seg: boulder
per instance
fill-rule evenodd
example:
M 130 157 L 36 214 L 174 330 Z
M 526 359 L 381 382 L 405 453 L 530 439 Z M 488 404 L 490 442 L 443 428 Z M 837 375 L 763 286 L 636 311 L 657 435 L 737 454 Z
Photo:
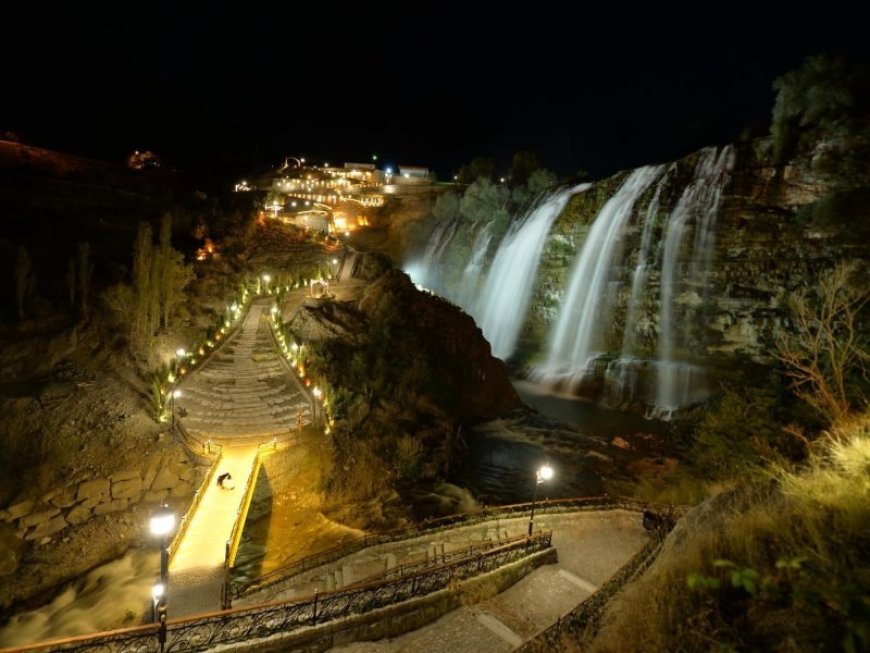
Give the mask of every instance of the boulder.
M 60 510 L 57 508 L 51 508 L 49 509 L 32 513 L 24 517 L 22 517 L 19 526 L 27 528 L 34 527 L 50 520 L 54 517 L 59 514 Z
M 134 469 L 135 470 L 128 470 L 116 472 L 111 475 L 110 480 L 114 483 L 125 481 L 133 479 L 141 480 L 141 475 L 139 471 Z
M 177 473 L 167 466 L 163 466 L 158 471 L 150 487 L 151 491 L 163 490 L 168 490 L 179 484 L 179 478 Z
M 168 493 L 164 490 L 165 491 L 149 491 L 145 493 L 142 499 L 144 503 L 159 503 L 163 501 L 166 497 Z
M 68 508 L 72 506 L 76 503 L 76 490 L 73 488 L 65 488 L 63 491 L 55 495 L 50 501 L 52 505 L 58 508 Z
M 106 503 L 102 503 L 94 508 L 94 515 L 102 515 L 117 511 L 124 510 L 128 507 L 128 499 L 116 499 Z
M 93 510 L 82 505 L 76 506 L 67 514 L 66 519 L 69 524 L 74 526 L 85 522 L 93 516 Z
M 4 513 L 3 520 L 9 522 L 16 520 L 30 513 L 36 503 L 30 499 L 26 501 L 20 502 L 9 507 Z
M 94 496 L 98 498 L 97 503 L 103 496 L 108 497 L 110 492 L 111 482 L 107 479 L 96 479 L 81 483 L 78 488 L 77 499 L 81 501 L 93 500 Z
M 111 495 L 113 499 L 138 499 L 142 492 L 142 480 L 137 476 L 132 478 L 128 478 L 124 480 L 114 481 L 111 488 Z
M 34 541 L 54 534 L 62 530 L 68 526 L 67 522 L 62 515 L 57 515 L 51 519 L 40 523 L 28 531 L 24 538 L 27 541 Z

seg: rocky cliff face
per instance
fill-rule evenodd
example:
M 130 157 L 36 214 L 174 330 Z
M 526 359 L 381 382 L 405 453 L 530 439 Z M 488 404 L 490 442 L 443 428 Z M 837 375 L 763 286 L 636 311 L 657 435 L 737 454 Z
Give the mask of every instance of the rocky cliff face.
M 855 163 L 867 160 L 867 143 L 860 139 L 849 142 L 818 141 L 815 148 L 784 166 L 769 165 L 763 154 L 766 142 L 746 143 L 736 149 L 736 160 L 715 219 L 715 239 L 711 263 L 704 286 L 681 283 L 674 292 L 675 313 L 679 318 L 681 358 L 725 364 L 737 357 L 746 357 L 756 362 L 769 363 L 776 335 L 786 319 L 786 301 L 795 291 L 814 286 L 820 273 L 842 259 L 868 261 L 867 226 L 870 215 L 870 176 L 866 167 Z M 544 349 L 558 311 L 565 300 L 566 281 L 590 224 L 627 175 L 622 174 L 595 184 L 588 192 L 576 195 L 551 229 L 540 265 L 531 310 L 523 329 L 521 352 L 529 363 Z M 671 165 L 672 178 L 660 195 L 659 216 L 652 233 L 653 251 L 637 323 L 636 343 L 638 355 L 654 356 L 660 331 L 661 266 L 653 263 L 662 257 L 663 219 L 680 199 L 680 190 L 688 184 L 700 153 L 695 153 Z M 644 221 L 631 220 L 624 234 L 622 269 L 615 274 L 615 309 L 611 323 L 603 326 L 609 351 L 619 352 L 632 273 L 638 259 Z M 651 200 L 650 191 L 635 210 L 642 214 Z M 683 268 L 693 262 L 682 261 Z
M 846 136 L 819 135 L 787 164 L 774 166 L 767 140 L 748 141 L 724 148 L 707 148 L 674 162 L 624 172 L 586 187 L 575 187 L 567 204 L 550 225 L 541 253 L 532 266 L 534 281 L 516 345 L 505 354 L 512 366 L 554 387 L 619 405 L 653 406 L 662 415 L 708 397 L 714 386 L 705 370 L 734 366 L 735 361 L 770 364 L 777 334 L 788 326 L 788 300 L 795 292 L 816 287 L 820 274 L 844 259 L 866 264 L 870 191 L 870 133 L 865 129 Z M 490 225 L 461 220 L 432 228 L 425 265 L 440 291 L 477 317 L 487 336 L 489 308 L 514 302 L 520 287 L 505 275 L 504 254 L 524 247 L 512 241 L 536 220 L 536 208 L 524 216 L 515 216 L 513 229 L 498 244 L 482 237 Z M 484 270 L 469 284 L 471 268 Z

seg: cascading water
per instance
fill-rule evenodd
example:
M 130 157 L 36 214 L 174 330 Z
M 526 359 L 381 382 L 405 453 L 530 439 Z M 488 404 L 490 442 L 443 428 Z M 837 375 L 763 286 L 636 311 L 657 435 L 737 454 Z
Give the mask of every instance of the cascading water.
M 713 255 L 716 217 L 720 207 L 723 188 L 729 179 L 735 160 L 734 149 L 729 146 L 719 152 L 714 148 L 703 150 L 696 166 L 693 180 L 686 188 L 670 215 L 665 232 L 660 289 L 659 351 L 658 355 L 655 412 L 666 418 L 676 409 L 704 398 L 706 394 L 704 370 L 695 364 L 677 359 L 676 354 L 678 344 L 674 321 L 677 284 L 684 283 L 686 287 L 703 295 L 703 288 Z M 689 257 L 690 265 L 681 267 L 681 251 L 689 225 L 694 226 L 693 246 Z
M 462 281 L 457 292 L 453 298 L 459 306 L 468 307 L 473 307 L 479 292 L 484 270 L 484 264 L 492 239 L 492 234 L 487 224 L 476 234 L 472 249 L 471 256 L 463 271 Z
M 581 184 L 570 188 L 560 190 L 540 201 L 521 222 L 515 224 L 500 243 L 483 288 L 471 312 L 476 318 L 485 336 L 490 343 L 494 355 L 501 358 L 507 358 L 513 353 L 521 327 L 527 311 L 543 247 L 551 226 L 573 195 L 589 188 L 591 184 Z
M 555 326 L 551 333 L 548 355 L 545 364 L 535 372 L 537 377 L 550 383 L 566 382 L 572 387 L 591 371 L 590 364 L 597 347 L 601 347 L 602 332 L 609 326 L 610 310 L 612 305 L 611 284 L 618 276 L 624 232 L 636 202 L 664 170 L 664 166 L 648 166 L 636 170 L 626 179 L 618 190 L 604 205 L 590 227 L 581 250 L 574 263 L 570 280 Z
M 609 362 L 605 374 L 605 384 L 609 400 L 612 404 L 617 405 L 627 401 L 637 401 L 639 397 L 639 368 L 647 364 L 643 359 L 637 357 L 636 344 L 640 328 L 639 319 L 649 273 L 655 262 L 651 260 L 654 230 L 660 207 L 661 192 L 668 184 L 676 166 L 672 165 L 659 179 L 653 196 L 645 212 L 641 241 L 632 277 L 632 284 L 627 309 L 620 357 Z
M 419 263 L 408 263 L 403 267 L 415 284 L 438 292 L 442 292 L 440 261 L 454 236 L 458 228 L 458 221 L 440 223 L 433 231 Z

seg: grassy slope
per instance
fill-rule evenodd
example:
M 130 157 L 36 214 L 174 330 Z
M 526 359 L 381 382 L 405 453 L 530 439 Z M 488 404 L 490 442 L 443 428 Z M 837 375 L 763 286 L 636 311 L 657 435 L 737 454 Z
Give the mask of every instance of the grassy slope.
M 601 630 L 587 650 L 600 651 L 667 651 L 762 650 L 766 651 L 867 650 L 870 646 L 870 425 L 870 412 L 832 429 L 823 449 L 801 473 L 775 472 L 771 483 L 722 494 L 700 507 L 672 535 L 654 566 L 610 605 Z

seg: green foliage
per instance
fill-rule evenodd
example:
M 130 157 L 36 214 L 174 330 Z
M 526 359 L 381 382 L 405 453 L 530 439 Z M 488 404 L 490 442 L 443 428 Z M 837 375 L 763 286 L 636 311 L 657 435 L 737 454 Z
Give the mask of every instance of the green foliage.
M 595 645 L 585 650 L 640 650 L 671 651 L 719 650 L 858 651 L 870 648 L 870 535 L 866 527 L 870 520 L 870 415 L 865 414 L 834 427 L 824 447 L 811 456 L 806 467 L 796 472 L 770 470 L 774 481 L 733 490 L 714 499 L 687 519 L 678 538 L 675 534 L 666 545 L 655 565 L 613 602 Z
M 162 220 L 158 246 L 154 246 L 152 229 L 148 223 L 140 223 L 134 245 L 132 279 L 132 285 L 119 284 L 104 291 L 104 300 L 118 321 L 127 331 L 133 348 L 140 352 L 147 350 L 152 337 L 159 330 L 169 328 L 172 319 L 184 300 L 183 290 L 193 279 L 193 269 L 184 263 L 183 255 L 171 247 L 171 218 L 167 215 Z M 89 279 L 88 264 L 88 248 L 80 249 L 80 280 Z
M 813 128 L 828 130 L 839 130 L 846 127 L 854 102 L 852 72 L 844 59 L 822 54 L 808 57 L 800 67 L 781 76 L 774 81 L 773 87 L 777 94 L 772 114 L 771 132 L 773 139 L 775 161 L 782 161 L 789 156 L 797 141 L 800 129 Z
M 469 184 L 479 180 L 491 180 L 495 170 L 495 161 L 489 158 L 479 157 L 473 160 L 468 164 L 461 167 L 457 174 L 458 182 L 464 184 Z
M 494 238 L 499 238 L 507 229 L 510 218 L 509 206 L 510 192 L 505 185 L 496 184 L 486 179 L 479 179 L 467 187 L 460 203 L 461 215 L 473 225 L 489 224 Z
M 452 222 L 460 217 L 460 195 L 452 191 L 450 191 L 439 196 L 436 201 L 433 211 L 433 216 L 440 222 Z
M 27 250 L 24 246 L 19 246 L 17 252 L 14 271 L 15 279 L 15 291 L 17 312 L 19 320 L 23 320 L 25 316 L 25 301 L 31 281 L 33 268 L 30 256 Z
M 781 389 L 774 378 L 764 386 L 756 386 L 738 383 L 728 387 L 723 395 L 704 413 L 689 454 L 690 461 L 705 477 L 719 479 L 727 479 L 758 469 L 771 460 L 779 458 L 783 449 L 790 454 L 798 454 L 787 447 L 788 442 L 783 434 L 780 400 Z

